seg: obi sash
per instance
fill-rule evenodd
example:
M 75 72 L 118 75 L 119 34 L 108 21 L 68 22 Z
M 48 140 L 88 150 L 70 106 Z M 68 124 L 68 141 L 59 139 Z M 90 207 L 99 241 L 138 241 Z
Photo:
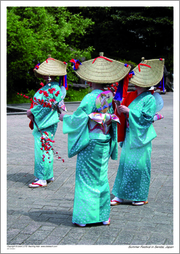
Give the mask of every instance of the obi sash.
M 89 119 L 88 124 L 89 132 L 92 133 L 102 133 L 106 135 L 108 134 L 111 126 L 112 122 L 115 122 L 120 123 L 119 119 L 115 114 L 103 113 L 98 113 L 94 112 L 90 114 L 89 115 Z

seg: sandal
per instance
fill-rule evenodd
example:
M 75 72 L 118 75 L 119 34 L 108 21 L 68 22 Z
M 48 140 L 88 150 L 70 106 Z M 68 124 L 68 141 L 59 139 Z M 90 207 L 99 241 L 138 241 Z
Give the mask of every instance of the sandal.
M 111 206 L 115 206 L 123 203 L 124 201 L 124 200 L 117 197 L 114 197 L 110 202 Z
M 108 221 L 104 221 L 102 222 L 104 226 L 105 225 L 110 225 L 110 219 L 109 217 Z
M 46 180 L 48 184 L 50 182 L 54 182 L 54 177 L 51 178 Z M 36 183 L 39 179 L 40 178 L 35 178 L 34 182 L 35 181 Z
M 47 179 L 47 183 L 52 182 L 54 182 L 54 177 L 53 177 L 49 179 Z
M 143 205 L 148 204 L 148 201 L 134 201 L 133 200 L 132 205 L 136 206 L 140 206 Z
M 30 184 L 29 185 L 30 188 L 35 188 L 42 187 L 46 187 L 47 185 L 47 181 L 45 180 L 39 180 Z
M 79 227 L 85 227 L 87 225 L 85 224 L 72 223 L 75 225 Z

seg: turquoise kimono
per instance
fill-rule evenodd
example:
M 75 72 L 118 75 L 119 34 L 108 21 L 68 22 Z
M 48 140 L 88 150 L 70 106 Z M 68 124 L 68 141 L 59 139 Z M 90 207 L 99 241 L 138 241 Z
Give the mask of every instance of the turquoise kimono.
M 52 178 L 53 176 L 53 150 L 49 150 L 49 154 L 46 153 L 46 151 L 41 150 L 42 146 L 41 141 L 41 134 L 38 130 L 35 124 L 33 126 L 33 132 L 35 148 L 35 152 L 34 173 L 35 177 L 36 177 L 42 180 L 46 180 Z M 48 107 L 43 107 L 43 105 L 38 104 L 40 105 L 34 105 L 31 111 L 34 116 L 34 119 L 42 133 L 47 132 L 50 139 L 53 140 L 57 129 L 57 125 L 59 121 L 59 118 L 57 110 L 54 110 Z M 55 97 L 57 102 L 60 102 L 62 99 L 62 94 L 60 86 L 59 86 L 58 82 L 51 82 L 51 86 L 47 84 L 36 92 L 33 99 L 34 101 L 34 98 L 42 100 L 43 99 L 45 100 L 46 98 L 42 92 L 40 91 L 44 91 L 48 93 L 48 99 L 53 98 L 53 94 L 55 94 L 56 92 L 60 93 Z M 48 89 L 52 89 L 52 88 L 56 89 L 55 90 L 52 95 L 48 90 Z
M 123 143 L 122 148 L 119 166 L 115 181 L 112 192 L 116 197 L 123 199 L 135 201 L 146 201 L 148 197 L 150 183 L 151 171 L 151 156 L 152 146 L 151 141 L 156 137 L 156 133 L 152 124 L 153 120 L 156 110 L 156 102 L 154 96 L 152 96 L 150 92 L 144 92 L 132 101 L 128 107 L 130 109 L 129 114 L 129 123 L 127 122 L 126 132 L 125 139 Z
M 63 119 L 63 133 L 68 134 L 68 156 L 71 157 L 77 155 L 75 189 L 73 215 L 72 222 L 79 224 L 86 224 L 102 222 L 108 220 L 110 215 L 110 192 L 108 180 L 108 162 L 110 157 L 116 161 L 118 155 L 117 138 L 117 123 L 113 122 L 109 125 L 109 129 L 104 132 L 101 128 L 95 127 L 98 125 L 92 123 L 89 115 L 93 112 L 98 112 L 95 103 L 97 96 L 103 91 L 99 90 L 93 90 L 91 93 L 85 96 L 80 105 L 73 115 L 65 115 Z M 112 106 L 109 109 L 109 113 L 114 113 Z

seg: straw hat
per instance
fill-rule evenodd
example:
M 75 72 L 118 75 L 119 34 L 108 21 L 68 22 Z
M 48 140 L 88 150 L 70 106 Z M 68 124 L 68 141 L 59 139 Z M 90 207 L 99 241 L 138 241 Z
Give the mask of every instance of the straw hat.
M 146 59 L 143 56 L 142 59 L 141 63 L 132 70 L 132 72 L 134 72 L 134 74 L 131 78 L 129 82 L 140 87 L 149 87 L 157 85 L 162 79 L 163 75 L 164 67 L 164 59 L 160 58 L 161 59 L 144 60 Z
M 103 56 L 104 52 L 100 52 L 100 56 L 94 59 L 89 60 L 82 63 L 76 71 L 76 74 L 81 78 L 86 81 L 95 83 L 112 84 L 112 83 L 120 81 L 122 79 L 127 75 L 131 68 L 132 67 L 127 65 L 127 66 L 120 62 Z
M 49 76 L 63 76 L 67 74 L 66 70 L 67 66 L 67 64 L 58 60 L 51 58 L 50 54 L 47 59 L 42 63 L 38 66 L 37 64 L 34 69 L 34 73 L 36 77 L 41 77 L 42 75 Z

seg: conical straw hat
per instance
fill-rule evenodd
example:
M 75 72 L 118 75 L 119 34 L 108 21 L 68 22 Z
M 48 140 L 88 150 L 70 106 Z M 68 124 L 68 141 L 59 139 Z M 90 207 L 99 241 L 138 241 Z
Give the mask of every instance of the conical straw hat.
M 67 64 L 58 60 L 54 59 L 49 56 L 46 60 L 37 67 L 35 66 L 34 70 L 35 76 L 40 77 L 43 75 L 48 76 L 63 76 L 67 74 L 66 70 L 67 66 Z
M 159 59 L 145 60 L 143 56 L 142 59 L 141 63 L 132 70 L 133 72 L 134 70 L 134 74 L 132 77 L 129 82 L 140 87 L 149 87 L 157 85 L 162 79 L 163 75 L 164 67 L 164 59 L 161 58 Z
M 119 61 L 114 60 L 103 56 L 103 52 L 101 52 L 99 57 L 84 62 L 80 65 L 79 66 L 78 70 L 76 70 L 76 74 L 81 78 L 86 81 L 95 83 L 112 84 L 112 83 L 120 81 L 122 79 L 127 75 L 131 68 L 131 66 L 127 66 L 127 67 L 122 63 Z

